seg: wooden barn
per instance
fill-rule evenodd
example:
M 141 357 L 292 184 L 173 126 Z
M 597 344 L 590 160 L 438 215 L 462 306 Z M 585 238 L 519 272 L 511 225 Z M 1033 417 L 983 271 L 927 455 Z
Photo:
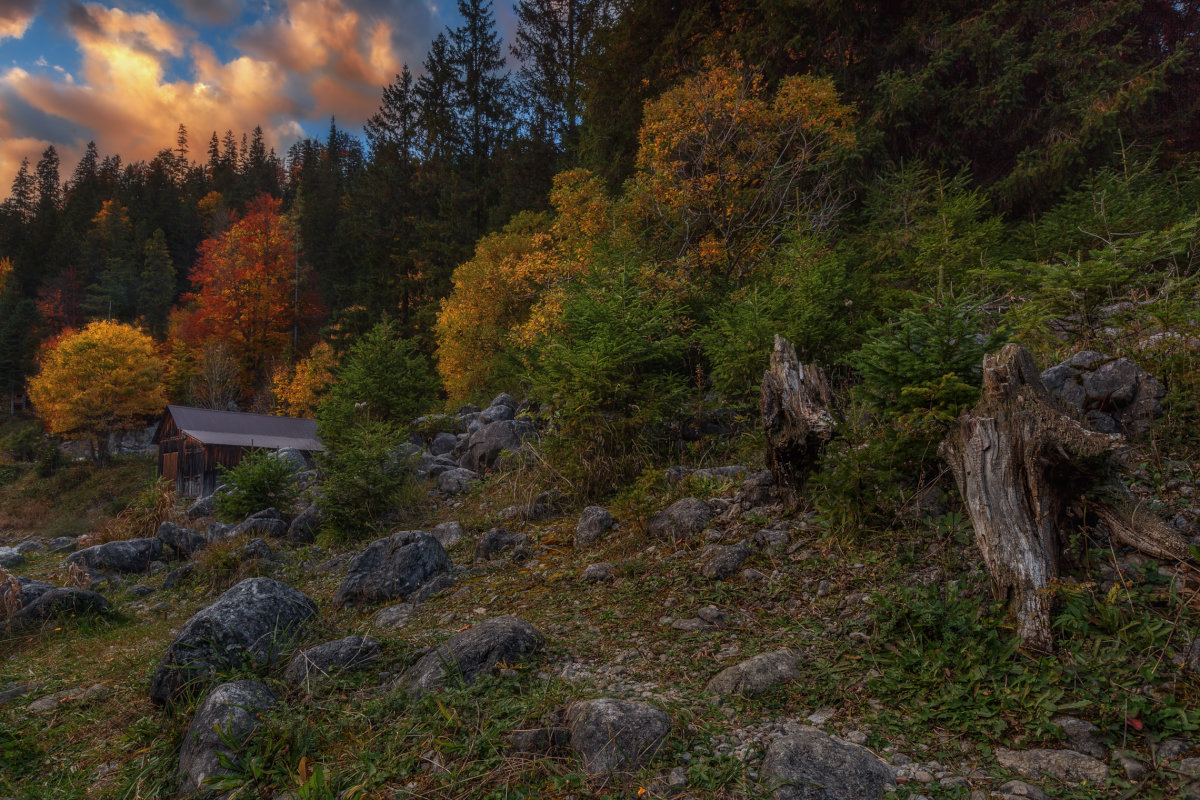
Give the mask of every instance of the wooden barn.
M 174 481 L 179 495 L 187 497 L 202 497 L 212 493 L 217 484 L 219 465 L 231 469 L 240 462 L 247 449 L 262 448 L 274 450 L 293 448 L 309 454 L 324 450 L 317 436 L 317 426 L 314 420 L 168 405 L 151 441 L 158 446 L 158 474 Z

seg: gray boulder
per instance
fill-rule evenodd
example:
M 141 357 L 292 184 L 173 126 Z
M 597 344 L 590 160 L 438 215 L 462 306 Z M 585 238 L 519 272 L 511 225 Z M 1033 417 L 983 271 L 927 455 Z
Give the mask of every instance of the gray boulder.
M 736 574 L 751 553 L 749 546 L 744 541 L 730 546 L 713 545 L 706 549 L 704 556 L 706 560 L 701 571 L 703 576 L 711 579 L 724 580 Z
M 616 522 L 609 511 L 599 506 L 587 506 L 581 513 L 580 518 L 576 526 L 576 533 L 574 541 L 575 547 L 584 547 L 592 544 L 597 541 L 608 531 L 615 527 Z
M 53 584 L 20 576 L 11 576 L 16 582 L 16 596 L 10 596 L 14 594 L 12 583 L 8 582 L 0 582 L 0 611 L 2 611 L 6 604 L 18 604 L 22 606 L 27 606 L 34 602 L 43 594 L 55 588 Z
M 489 403 L 489 408 L 504 406 L 509 408 L 514 411 L 519 407 L 519 403 L 514 397 L 507 393 L 501 392 Z
M 208 545 L 209 539 L 203 534 L 165 520 L 159 527 L 156 536 L 163 544 L 169 546 L 180 558 L 188 558 Z
M 517 451 L 527 439 L 534 437 L 536 432 L 532 423 L 526 420 L 510 420 L 488 423 L 471 433 L 465 443 L 456 448 L 460 466 L 477 473 L 483 472 L 498 466 L 504 453 Z
M 256 537 L 246 542 L 239 551 L 240 560 L 275 561 L 275 554 L 265 540 Z
M 151 562 L 161 560 L 163 551 L 163 543 L 159 538 L 151 537 L 107 542 L 74 552 L 66 560 L 67 565 L 76 564 L 92 572 L 144 573 L 149 570 Z
M 498 553 L 518 547 L 527 543 L 529 539 L 527 534 L 514 532 L 507 529 L 498 527 L 489 530 L 482 534 L 476 545 L 473 556 L 474 562 L 482 562 L 490 560 Z
M 705 529 L 715 515 L 709 503 L 694 497 L 689 497 L 680 500 L 670 506 L 665 510 L 650 517 L 647 521 L 647 531 L 652 537 L 665 539 L 680 540 L 691 538 Z
M 455 521 L 451 521 L 438 524 L 432 529 L 431 533 L 446 550 L 464 537 L 464 531 L 462 525 Z
M 268 457 L 287 463 L 291 469 L 294 476 L 309 469 L 311 465 L 308 458 L 304 452 L 294 448 L 283 448 L 268 453 Z
M 436 456 L 447 455 L 452 453 L 458 442 L 457 436 L 451 433 L 443 432 L 439 432 L 434 438 L 430 444 L 428 449 L 431 455 Z
M 25 556 L 15 548 L 7 546 L 0 546 L 0 567 L 9 568 L 20 566 L 26 562 Z
M 1071 749 L 1098 759 L 1105 759 L 1108 754 L 1108 748 L 1100 738 L 1100 730 L 1093 724 L 1087 721 L 1067 716 L 1053 718 L 1051 722 L 1059 727 Z
M 110 603 L 101 595 L 95 592 L 74 587 L 50 588 L 39 593 L 34 600 L 26 603 L 9 618 L 8 623 L 12 628 L 39 624 L 49 619 L 73 615 L 104 613 L 111 609 Z
M 501 405 L 494 405 L 482 411 L 479 415 L 478 420 L 486 425 L 496 422 L 511 420 L 516 417 L 514 408 L 503 404 Z
M 706 687 L 709 692 L 720 695 L 740 695 L 751 696 L 760 694 L 780 684 L 791 681 L 800 676 L 797 667 L 800 656 L 798 652 L 788 649 L 782 649 L 777 651 L 762 653 L 733 666 L 726 668 L 711 679 Z
M 76 537 L 65 536 L 61 537 L 56 537 L 50 540 L 47 546 L 50 553 L 68 553 L 72 552 L 76 549 L 78 541 Z
M 452 564 L 444 549 L 435 537 L 424 531 L 400 531 L 390 536 L 374 541 L 349 563 L 346 576 L 336 593 L 334 601 L 336 607 L 365 605 L 397 599 L 403 600 L 431 578 L 449 570 Z
M 298 514 L 288 527 L 286 535 L 287 541 L 295 543 L 311 543 L 320 529 L 321 521 L 321 514 L 318 504 L 312 503 Z
M 180 795 L 191 796 L 202 791 L 206 782 L 230 773 L 221 763 L 222 755 L 228 760 L 236 760 L 237 753 L 227 742 L 241 745 L 260 724 L 259 713 L 273 706 L 277 699 L 267 687 L 257 682 L 245 680 L 219 685 L 211 692 L 198 709 L 186 732 L 179 759 Z
M 1048 369 L 1040 376 L 1045 387 L 1064 402 L 1080 411 L 1094 429 L 1104 433 L 1120 433 L 1131 437 L 1145 434 L 1153 421 L 1161 412 L 1161 402 L 1167 392 L 1160 382 L 1128 358 L 1112 358 L 1094 351 L 1080 351 L 1062 363 Z
M 591 583 L 599 583 L 611 580 L 614 576 L 614 565 L 608 562 L 598 562 L 587 566 L 583 571 L 581 577 L 584 582 Z
M 580 758 L 584 771 L 591 776 L 614 777 L 630 773 L 651 759 L 663 745 L 671 729 L 671 719 L 661 710 L 646 703 L 616 699 L 602 698 L 572 704 L 567 710 L 566 721 L 570 731 L 570 745 Z
M 995 752 L 996 760 L 1001 766 L 1026 778 L 1034 780 L 1047 776 L 1066 782 L 1073 783 L 1084 781 L 1094 784 L 1103 785 L 1109 776 L 1109 769 L 1106 764 L 1090 756 L 1070 750 L 1036 749 L 1016 751 L 998 747 Z
M 769 746 L 760 770 L 760 780 L 773 792 L 774 800 L 876 800 L 884 795 L 887 786 L 895 780 L 895 770 L 864 747 L 834 739 L 818 729 L 804 726 L 795 734 L 777 739 Z
M 400 685 L 411 695 L 420 696 L 434 689 L 454 673 L 466 684 L 474 683 L 481 675 L 493 673 L 498 663 L 516 665 L 526 661 L 544 648 L 544 636 L 529 623 L 512 616 L 502 616 L 483 621 L 456 635 L 418 660 L 400 679 Z
M 739 498 L 747 507 L 758 507 L 771 505 L 777 502 L 779 498 L 776 478 L 770 470 L 763 470 L 750 474 L 744 481 L 739 491 Z
M 456 468 L 446 470 L 437 476 L 439 491 L 450 495 L 459 494 L 468 490 L 478 481 L 478 475 L 475 471 L 464 468 Z
M 212 494 L 198 499 L 191 504 L 185 513 L 189 519 L 198 519 L 215 516 L 216 512 L 216 503 L 219 497 L 225 493 L 226 487 L 222 485 L 215 488 Z
M 215 671 L 241 665 L 248 661 L 258 664 L 275 662 L 289 640 L 302 634 L 317 612 L 317 606 L 310 598 L 283 583 L 267 578 L 251 578 L 242 581 L 225 592 L 216 602 L 196 613 L 183 627 L 168 647 L 157 668 L 151 682 L 151 699 L 161 705 L 170 704 L 188 687 L 207 680 Z
M 351 636 L 299 651 L 293 656 L 285 671 L 284 678 L 293 685 L 318 684 L 336 672 L 360 669 L 367 666 L 377 659 L 380 649 L 380 643 L 371 637 Z

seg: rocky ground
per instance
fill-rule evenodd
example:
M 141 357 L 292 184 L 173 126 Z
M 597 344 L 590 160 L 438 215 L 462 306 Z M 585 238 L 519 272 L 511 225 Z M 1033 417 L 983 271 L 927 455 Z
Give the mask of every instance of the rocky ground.
M 1200 646 L 1189 587 L 1175 572 L 1134 553 L 1094 547 L 1088 564 L 1058 586 L 1057 651 L 1052 657 L 1022 652 L 994 602 L 966 521 L 945 498 L 925 497 L 893 531 L 832 538 L 813 514 L 779 507 L 770 474 L 746 466 L 666 470 L 623 492 L 606 507 L 568 508 L 534 482 L 530 471 L 497 458 L 530 433 L 500 399 L 419 457 L 430 502 L 396 534 L 371 542 L 317 545 L 318 513 L 265 510 L 234 526 L 214 523 L 204 502 L 151 537 L 89 546 L 72 538 L 3 541 L 0 562 L 10 572 L 0 642 L 0 794 L 17 798 L 160 797 L 209 791 L 239 797 L 668 797 L 883 798 L 1200 797 Z M 1189 464 L 1147 460 L 1134 464 L 1135 490 L 1182 530 L 1194 534 L 1196 475 Z

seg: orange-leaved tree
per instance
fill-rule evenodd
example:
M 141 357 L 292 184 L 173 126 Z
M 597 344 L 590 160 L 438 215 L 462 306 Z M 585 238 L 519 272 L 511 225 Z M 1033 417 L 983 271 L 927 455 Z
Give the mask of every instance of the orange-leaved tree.
M 201 243 L 199 258 L 189 277 L 193 291 L 184 298 L 185 313 L 174 315 L 175 333 L 197 352 L 216 342 L 225 346 L 241 366 L 243 391 L 250 392 L 269 377 L 269 367 L 291 349 L 294 337 L 306 337 L 321 314 L 320 306 L 308 284 L 308 271 L 299 261 L 293 222 L 280 211 L 280 200 L 262 195 L 248 204 L 245 215 L 228 229 Z
M 838 208 L 835 178 L 839 159 L 855 142 L 853 110 L 841 103 L 831 80 L 806 75 L 785 77 L 772 95 L 761 72 L 733 58 L 725 65 L 709 60 L 704 70 L 647 103 L 639 136 L 638 171 L 630 198 L 636 209 L 655 223 L 645 227 L 649 243 L 686 270 L 693 280 L 718 279 L 740 283 L 751 275 L 786 233 L 789 223 L 800 218 L 817 229 L 827 225 Z
M 272 381 L 276 413 L 294 417 L 313 417 L 316 413 L 319 402 L 334 379 L 333 373 L 338 364 L 337 354 L 330 342 L 318 341 L 307 356 L 292 367 L 278 367 Z
M 89 441 L 95 464 L 104 466 L 109 460 L 108 438 L 110 433 L 134 429 L 144 424 L 145 418 L 161 412 L 165 402 L 162 380 L 163 366 L 151 337 L 128 325 L 109 321 L 97 321 L 78 331 L 67 331 L 42 356 L 39 373 L 29 381 L 29 397 L 51 433 Z

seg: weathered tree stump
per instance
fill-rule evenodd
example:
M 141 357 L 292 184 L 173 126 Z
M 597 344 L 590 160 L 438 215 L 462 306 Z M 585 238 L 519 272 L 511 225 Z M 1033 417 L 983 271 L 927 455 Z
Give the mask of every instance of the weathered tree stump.
M 984 359 L 982 396 L 975 408 L 963 413 L 939 451 L 952 470 L 965 502 L 985 564 L 995 582 L 1008 597 L 1018 634 L 1030 649 L 1049 653 L 1054 648 L 1051 627 L 1051 585 L 1071 551 L 1069 536 L 1083 514 L 1081 501 L 1085 492 L 1108 485 L 1115 466 L 1113 457 L 1123 444 L 1122 436 L 1093 432 L 1077 418 L 1065 412 L 1043 386 L 1036 365 L 1028 352 L 1012 343 Z M 1087 505 L 1087 514 L 1104 523 L 1114 539 L 1159 557 L 1186 559 L 1187 543 L 1160 522 L 1093 498 Z
M 767 466 L 775 476 L 781 499 L 789 505 L 796 505 L 800 491 L 816 463 L 822 449 L 834 435 L 835 422 L 830 410 L 831 394 L 827 378 L 822 370 L 814 365 L 800 365 L 794 346 L 781 336 L 776 335 L 769 368 L 764 375 L 761 392 L 761 410 L 767 446 Z

